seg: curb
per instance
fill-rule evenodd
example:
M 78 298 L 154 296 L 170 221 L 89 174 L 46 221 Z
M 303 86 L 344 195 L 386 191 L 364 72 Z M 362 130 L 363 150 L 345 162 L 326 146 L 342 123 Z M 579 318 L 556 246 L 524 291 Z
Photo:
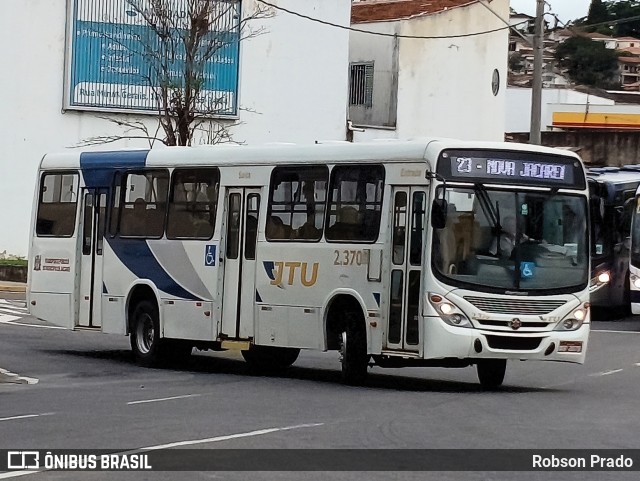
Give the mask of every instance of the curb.
M 0 292 L 6 292 L 25 293 L 26 291 L 26 286 L 18 286 L 0 285 Z

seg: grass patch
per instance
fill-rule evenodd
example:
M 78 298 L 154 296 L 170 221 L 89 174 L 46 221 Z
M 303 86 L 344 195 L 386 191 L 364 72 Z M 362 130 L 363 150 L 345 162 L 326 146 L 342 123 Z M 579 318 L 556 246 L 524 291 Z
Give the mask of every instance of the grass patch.
M 27 260 L 25 259 L 14 259 L 10 260 L 6 259 L 0 259 L 0 266 L 9 266 L 22 267 L 26 267 L 27 265 Z

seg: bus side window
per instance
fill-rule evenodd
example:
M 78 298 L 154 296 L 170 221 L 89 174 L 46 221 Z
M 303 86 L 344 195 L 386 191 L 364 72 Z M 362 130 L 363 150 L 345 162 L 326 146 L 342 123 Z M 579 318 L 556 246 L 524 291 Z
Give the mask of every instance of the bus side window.
M 326 240 L 335 241 L 375 242 L 378 238 L 382 206 L 385 172 L 384 167 L 380 165 L 361 165 L 357 166 L 337 166 L 332 170 L 329 192 L 330 197 L 327 215 L 327 223 Z
M 265 234 L 268 241 L 319 241 L 322 237 L 324 216 L 326 207 L 326 189 L 328 177 L 328 169 L 323 166 L 314 166 L 294 167 L 277 167 L 272 171 L 270 186 Z
M 55 174 L 46 172 L 41 179 L 39 202 L 36 224 L 36 234 L 40 236 L 63 237 L 71 237 L 74 233 L 75 229 L 78 193 L 78 176 L 74 173 Z
M 218 197 L 218 190 L 220 174 L 218 168 L 200 168 L 198 169 L 175 169 L 173 173 L 171 190 L 169 200 L 167 224 L 167 239 L 210 239 L 213 235 L 214 230 Z
M 169 178 L 167 170 L 151 170 L 139 172 L 131 172 L 125 176 L 123 184 L 126 188 L 121 208 L 119 234 L 124 237 L 142 237 L 159 238 L 163 236 L 164 230 L 164 221 L 167 203 Z

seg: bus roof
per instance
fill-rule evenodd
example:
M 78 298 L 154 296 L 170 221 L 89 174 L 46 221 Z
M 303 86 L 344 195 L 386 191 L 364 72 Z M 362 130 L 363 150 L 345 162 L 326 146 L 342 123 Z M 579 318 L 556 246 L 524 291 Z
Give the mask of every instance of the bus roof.
M 441 151 L 445 149 L 455 149 L 532 152 L 551 155 L 580 158 L 572 151 L 519 143 L 462 141 L 451 139 L 432 139 L 406 140 L 387 139 L 353 143 L 344 141 L 331 141 L 306 144 L 272 143 L 257 145 L 243 145 L 223 144 L 188 147 L 179 147 L 144 149 L 93 150 L 89 151 L 71 150 L 66 152 L 47 154 L 42 158 L 40 169 L 79 169 L 82 163 L 83 168 L 105 168 L 123 166 L 153 166 L 162 167 L 185 166 L 285 164 L 299 164 L 330 161 L 348 162 L 377 161 L 393 162 L 422 161 L 427 160 L 433 167 Z M 88 165 L 80 159 L 84 160 L 91 158 Z
M 596 181 L 614 184 L 623 184 L 635 182 L 640 182 L 640 164 L 636 164 L 619 167 L 593 167 L 587 169 L 587 177 Z

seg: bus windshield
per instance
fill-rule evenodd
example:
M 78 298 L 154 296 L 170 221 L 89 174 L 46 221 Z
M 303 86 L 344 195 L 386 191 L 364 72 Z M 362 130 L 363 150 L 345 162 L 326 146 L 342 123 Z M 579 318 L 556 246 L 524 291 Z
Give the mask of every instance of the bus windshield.
M 589 277 L 589 260 L 586 199 L 581 196 L 548 192 L 492 190 L 476 183 L 476 187 L 463 187 L 447 188 L 444 194 L 447 204 L 446 227 L 434 231 L 432 264 L 436 274 L 442 281 L 456 286 L 488 291 L 557 292 L 570 292 L 587 284 Z

